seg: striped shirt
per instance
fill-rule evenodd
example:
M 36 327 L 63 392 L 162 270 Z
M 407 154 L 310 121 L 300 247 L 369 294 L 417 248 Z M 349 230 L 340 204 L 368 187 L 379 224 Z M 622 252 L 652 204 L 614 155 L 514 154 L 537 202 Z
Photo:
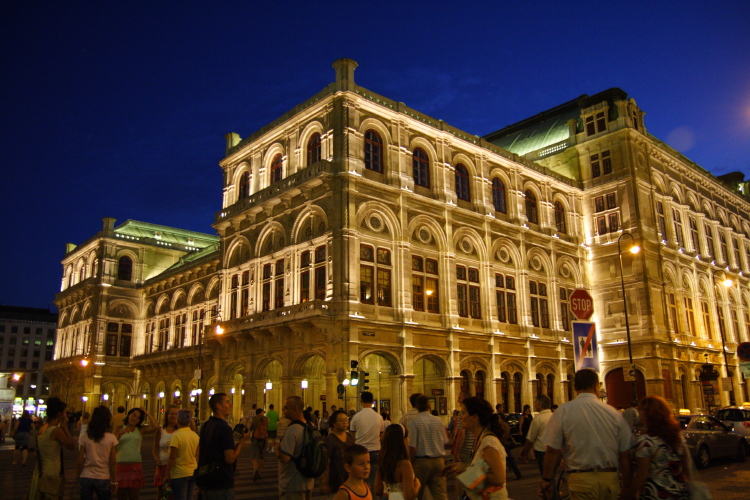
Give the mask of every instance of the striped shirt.
M 464 440 L 462 444 L 462 448 L 459 450 L 459 457 L 468 457 L 472 454 L 475 438 L 472 432 L 464 429 Z M 458 418 L 457 424 L 457 428 L 463 430 L 462 419 L 462 412 L 460 412 Z
M 415 448 L 415 456 L 436 458 L 444 456 L 447 439 L 446 431 L 441 420 L 437 417 L 433 416 L 429 411 L 424 411 L 409 419 L 408 424 L 410 443 L 410 447 Z

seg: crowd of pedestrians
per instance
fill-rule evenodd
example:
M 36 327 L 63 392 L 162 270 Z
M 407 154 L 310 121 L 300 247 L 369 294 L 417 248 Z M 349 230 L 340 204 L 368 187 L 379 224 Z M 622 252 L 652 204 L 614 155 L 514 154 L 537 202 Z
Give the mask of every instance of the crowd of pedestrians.
M 161 425 L 143 408 L 119 409 L 115 415 L 102 405 L 72 423 L 79 436 L 74 439 L 65 403 L 54 397 L 48 400 L 46 419 L 37 426 L 26 413 L 11 426 L 15 442 L 14 463 L 26 464 L 30 450 L 37 449 L 28 500 L 61 500 L 65 491 L 61 448 L 78 449 L 78 475 L 81 500 L 111 500 L 137 500 L 144 483 L 141 449 L 143 435 L 155 432 L 152 454 L 156 465 L 154 480 L 158 499 L 193 500 L 198 487 L 203 500 L 233 500 L 236 463 L 248 438 L 253 480 L 261 480 L 265 455 L 273 452 L 278 460 L 279 500 L 311 500 L 316 477 L 322 493 L 327 499 L 448 500 L 446 476 L 455 475 L 456 497 L 466 500 L 508 500 L 507 470 L 521 476 L 510 450 L 520 443 L 519 460 L 536 462 L 542 477 L 537 495 L 542 499 L 553 499 L 553 478 L 562 467 L 567 473 L 567 484 L 572 500 L 688 499 L 692 460 L 670 406 L 663 398 L 654 395 L 635 402 L 623 413 L 599 400 L 600 383 L 596 371 L 578 370 L 573 381 L 578 396 L 555 410 L 548 395 L 538 394 L 519 418 L 517 443 L 512 437 L 501 404 L 494 409 L 485 399 L 462 391 L 448 426 L 434 413 L 428 397 L 417 392 L 409 397 L 410 408 L 397 423 L 391 423 L 387 410 L 375 411 L 373 393 L 360 392 L 361 409 L 353 414 L 331 405 L 330 412 L 311 409 L 299 396 L 287 397 L 279 414 L 271 404 L 268 412 L 256 406 L 234 430 L 227 420 L 233 410 L 230 397 L 218 392 L 209 399 L 211 415 L 197 434 L 191 412 L 173 405 L 166 408 Z

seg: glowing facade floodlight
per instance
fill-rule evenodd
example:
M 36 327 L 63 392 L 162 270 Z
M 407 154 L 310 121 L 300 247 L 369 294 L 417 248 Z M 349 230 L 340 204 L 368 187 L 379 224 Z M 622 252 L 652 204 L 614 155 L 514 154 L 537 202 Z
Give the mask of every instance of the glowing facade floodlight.
M 272 382 L 269 380 L 268 380 L 265 385 L 265 389 L 268 390 L 272 390 L 273 386 Z
M 87 402 L 88 401 L 88 397 L 86 396 L 82 396 L 82 398 L 81 398 L 83 402 Z
M 81 359 L 80 363 L 82 367 L 86 367 L 89 363 L 89 361 L 88 360 L 84 358 L 85 359 Z
M 159 391 L 158 396 L 160 399 L 165 397 L 163 396 L 165 395 L 164 392 L 160 392 Z
M 103 393 L 102 398 L 104 401 L 108 401 L 109 400 L 109 396 L 108 394 L 104 394 Z
M 349 379 L 344 379 L 342 383 L 342 385 L 347 386 L 351 383 L 350 382 Z
M 303 389 L 307 389 L 308 387 L 308 381 L 307 379 L 303 379 L 301 382 L 301 388 Z
M 733 283 L 733 280 L 730 278 L 726 278 L 722 283 L 725 287 L 729 288 L 732 287 Z
M 175 398 L 179 398 L 181 394 L 180 390 L 175 390 L 174 395 Z
M 144 400 L 147 399 L 147 394 L 143 394 L 143 396 L 142 396 Z
M 221 335 L 223 334 L 225 330 L 219 325 L 217 323 L 215 330 L 216 335 Z

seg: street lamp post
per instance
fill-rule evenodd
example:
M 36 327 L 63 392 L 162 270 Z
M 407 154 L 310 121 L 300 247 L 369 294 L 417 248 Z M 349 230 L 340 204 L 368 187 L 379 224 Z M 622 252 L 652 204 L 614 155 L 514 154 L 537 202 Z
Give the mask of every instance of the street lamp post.
M 268 392 L 272 389 L 273 385 L 269 378 L 265 384 L 264 393 L 264 408 L 267 408 L 267 402 Z
M 307 387 L 308 389 L 308 381 L 307 379 L 303 379 L 301 382 L 302 395 L 303 401 L 307 402 L 305 398 L 306 392 Z
M 66 395 L 65 402 L 68 403 L 69 394 L 69 390 L 71 377 L 73 370 L 74 365 L 72 359 L 69 362 L 69 367 L 66 388 Z M 80 362 L 81 367 L 84 368 L 88 365 L 89 361 L 84 357 Z
M 728 360 L 727 349 L 725 343 L 725 326 L 724 321 L 720 315 L 719 327 L 722 345 L 722 349 L 727 377 L 729 380 L 730 387 L 729 391 L 730 405 L 734 406 L 736 403 L 734 394 L 733 377 L 733 373 L 730 369 Z M 730 288 L 733 284 L 733 279 L 727 278 L 722 281 L 722 283 L 726 288 Z M 717 302 L 717 307 L 721 307 L 721 305 Z
M 633 361 L 631 336 L 630 332 L 627 301 L 625 291 L 623 264 L 621 245 L 621 241 L 624 236 L 629 236 L 632 242 L 632 246 L 628 249 L 632 254 L 636 254 L 640 251 L 640 247 L 635 244 L 635 240 L 631 233 L 623 232 L 618 239 L 617 243 L 621 282 L 621 289 L 623 297 L 625 322 L 626 330 L 628 351 L 630 368 L 629 375 L 631 377 L 632 401 L 637 401 L 636 376 L 636 368 Z
M 203 346 L 203 328 L 199 332 L 198 344 L 199 348 L 198 369 L 196 379 L 198 384 L 198 388 L 195 395 L 195 415 L 196 425 L 199 425 L 200 407 L 200 400 L 202 396 L 202 380 L 203 376 L 202 363 L 203 358 L 202 354 Z M 217 323 L 215 330 L 215 335 L 221 335 L 225 332 L 220 323 Z M 222 318 L 218 309 L 214 316 L 214 320 L 220 322 Z

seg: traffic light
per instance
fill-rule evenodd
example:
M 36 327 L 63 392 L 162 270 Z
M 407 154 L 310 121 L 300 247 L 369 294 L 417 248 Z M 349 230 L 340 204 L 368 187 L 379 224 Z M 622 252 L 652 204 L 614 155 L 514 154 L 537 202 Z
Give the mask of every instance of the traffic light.
M 369 385 L 368 387 L 369 379 L 366 377 L 370 376 L 368 372 L 361 371 L 363 372 L 360 372 L 360 380 L 362 381 L 361 388 L 362 386 L 362 391 L 369 391 Z
M 351 370 L 352 368 L 350 379 L 350 384 L 353 386 L 357 386 L 359 381 L 359 377 L 357 368 L 358 366 L 358 361 L 352 359 L 351 364 Z

